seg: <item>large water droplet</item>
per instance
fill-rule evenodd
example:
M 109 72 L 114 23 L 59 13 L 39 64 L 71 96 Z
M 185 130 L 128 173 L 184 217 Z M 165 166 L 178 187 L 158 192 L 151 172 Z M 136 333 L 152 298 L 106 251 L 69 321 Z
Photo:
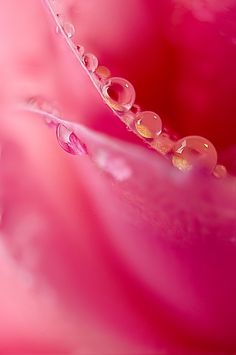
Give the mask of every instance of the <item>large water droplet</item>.
M 83 62 L 88 71 L 93 72 L 95 71 L 98 65 L 98 60 L 96 56 L 94 54 L 90 53 L 87 53 L 83 55 Z
M 161 133 L 162 127 L 162 123 L 161 119 L 155 112 L 149 111 L 144 111 L 137 114 L 137 120 L 135 125 L 137 131 L 142 137 L 147 138 L 153 138 Z
M 114 77 L 107 80 L 102 88 L 102 92 L 104 99 L 109 106 L 113 109 L 119 112 L 125 112 L 129 110 L 131 110 L 130 109 L 134 103 L 135 99 L 135 91 L 133 85 L 126 80 L 122 78 L 116 77 Z
M 68 38 L 74 37 L 73 36 L 75 33 L 75 28 L 73 24 L 68 22 L 65 22 L 63 25 L 64 32 L 65 32 Z
M 71 154 L 78 155 L 83 155 L 88 154 L 87 149 L 85 144 L 80 141 L 80 140 L 74 132 L 66 127 L 62 124 L 59 124 L 57 128 L 57 133 L 56 131 L 58 141 L 61 147 L 67 152 Z
M 180 170 L 185 171 L 191 170 L 193 167 L 197 166 L 202 168 L 208 172 L 212 172 L 216 165 L 217 161 L 217 153 L 215 148 L 213 144 L 205 138 L 200 136 L 189 136 L 179 140 L 174 146 L 173 149 L 173 153 L 172 162 L 174 166 Z

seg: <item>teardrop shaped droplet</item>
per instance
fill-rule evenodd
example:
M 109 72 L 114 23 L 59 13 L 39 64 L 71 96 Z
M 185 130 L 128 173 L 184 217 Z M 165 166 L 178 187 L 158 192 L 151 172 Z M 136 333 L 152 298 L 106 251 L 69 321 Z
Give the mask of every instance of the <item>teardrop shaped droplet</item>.
M 99 80 L 104 80 L 108 79 L 111 75 L 111 73 L 109 69 L 105 66 L 101 66 L 99 65 L 96 69 L 96 71 L 95 72 Z
M 96 56 L 94 54 L 90 53 L 86 53 L 83 55 L 83 59 L 82 59 L 84 64 L 88 71 L 93 72 L 95 71 L 98 66 L 98 60 Z
M 227 175 L 227 170 L 225 166 L 223 165 L 217 164 L 214 169 L 213 171 L 213 175 L 218 178 L 225 178 Z
M 135 91 L 133 85 L 126 80 L 122 78 L 116 77 L 112 77 L 105 82 L 103 87 L 102 88 L 102 94 L 105 101 L 111 108 L 119 112 L 125 112 L 129 110 L 131 110 L 130 109 L 134 103 L 135 99 Z
M 136 115 L 137 119 L 135 126 L 137 131 L 142 137 L 151 139 L 157 136 L 161 133 L 162 129 L 162 123 L 161 119 L 155 112 L 149 111 L 143 111 L 139 113 Z
M 75 28 L 73 24 L 68 22 L 65 22 L 63 25 L 63 27 L 64 31 L 68 38 L 72 38 L 75 33 Z
M 182 171 L 187 171 L 192 169 L 192 168 L 197 166 L 202 168 L 208 172 L 212 172 L 216 165 L 217 161 L 217 154 L 216 150 L 214 146 L 210 141 L 203 137 L 199 136 L 189 136 L 179 140 L 174 146 L 173 151 L 172 162 L 175 167 Z
M 162 133 L 154 139 L 151 145 L 152 147 L 160 153 L 164 155 L 168 154 L 172 149 L 175 142 L 172 140 L 171 139 L 169 135 L 165 133 Z
M 62 124 L 59 124 L 56 132 L 58 141 L 61 147 L 67 152 L 74 155 L 83 155 L 88 154 L 87 149 L 85 144 L 80 141 L 80 140 L 74 132 L 66 127 Z

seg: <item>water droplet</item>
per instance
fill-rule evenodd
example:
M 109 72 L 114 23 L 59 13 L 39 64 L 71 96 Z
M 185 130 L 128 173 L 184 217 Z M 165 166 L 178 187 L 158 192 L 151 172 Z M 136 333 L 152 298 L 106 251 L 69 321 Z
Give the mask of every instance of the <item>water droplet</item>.
M 200 136 L 189 136 L 179 140 L 174 146 L 173 149 L 173 153 L 172 162 L 175 167 L 182 171 L 187 171 L 192 169 L 193 167 L 198 166 L 209 172 L 212 172 L 216 165 L 217 161 L 217 153 L 215 148 L 213 144 L 205 138 Z
M 85 51 L 83 46 L 79 45 L 76 45 L 76 48 L 80 55 L 83 56 L 84 55 L 84 51 Z
M 88 71 L 93 72 L 95 71 L 98 65 L 98 60 L 96 56 L 94 54 L 90 53 L 87 53 L 83 55 L 83 62 Z
M 123 114 L 125 115 L 122 115 L 122 121 L 126 124 L 128 128 L 133 129 L 134 129 L 135 116 L 136 118 L 135 114 L 130 111 L 127 112 Z
M 142 137 L 147 138 L 153 138 L 161 133 L 162 129 L 162 123 L 161 119 L 155 112 L 149 111 L 144 111 L 139 113 L 138 113 L 136 117 L 137 119 L 135 126 L 137 131 Z
M 135 99 L 135 91 L 133 85 L 126 80 L 122 78 L 116 77 L 114 77 L 107 80 L 102 88 L 102 92 L 104 99 L 109 106 L 113 109 L 120 112 L 125 112 L 129 110 L 133 106 Z
M 165 133 L 162 133 L 154 139 L 151 145 L 152 145 L 152 147 L 160 153 L 164 155 L 165 155 L 171 151 L 173 147 L 174 143 L 173 139 L 172 141 L 169 135 Z
M 105 66 L 98 66 L 95 72 L 99 80 L 104 80 L 108 79 L 111 75 L 111 73 L 109 69 Z
M 75 29 L 74 25 L 68 22 L 65 22 L 63 25 L 64 32 L 65 32 L 68 38 L 74 37 L 73 36 L 75 33 Z
M 75 133 L 71 130 L 66 127 L 62 124 L 59 124 L 57 128 L 57 133 L 56 131 L 58 141 L 61 147 L 67 152 L 71 154 L 78 155 L 83 155 L 88 154 L 87 149 L 84 143 L 82 143 Z
M 130 178 L 132 174 L 132 170 L 124 159 L 124 158 L 117 156 L 113 156 L 105 151 L 98 151 L 95 157 L 95 161 L 99 168 L 101 169 L 110 175 L 118 181 L 121 182 L 125 181 Z
M 141 107 L 139 106 L 140 105 L 134 104 L 131 108 L 130 110 L 135 114 L 139 113 L 141 111 Z
M 218 178 L 225 178 L 227 175 L 227 170 L 225 166 L 223 165 L 217 164 L 214 169 L 213 171 L 213 175 Z

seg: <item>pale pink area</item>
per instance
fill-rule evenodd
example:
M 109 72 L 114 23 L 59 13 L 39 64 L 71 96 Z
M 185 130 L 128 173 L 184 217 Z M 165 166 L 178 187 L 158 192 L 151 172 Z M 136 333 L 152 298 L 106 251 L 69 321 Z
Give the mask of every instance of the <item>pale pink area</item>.
M 43 4 L 35 0 L 22 0 L 20 5 L 15 0 L 2 3 L 0 15 L 0 70 L 2 85 L 0 90 L 1 110 L 0 157 L 0 202 L 1 214 L 0 237 L 1 266 L 0 273 L 0 353 L 8 352 L 92 354 L 231 354 L 236 351 L 236 286 L 235 282 L 236 260 L 236 191 L 234 178 L 218 180 L 195 173 L 184 175 L 171 167 L 169 163 L 140 143 L 108 110 L 60 36 L 56 35 L 53 21 Z M 235 17 L 234 3 L 227 2 L 223 12 L 218 6 L 213 21 L 199 21 L 188 8 L 169 1 L 88 1 L 67 1 L 68 13 L 75 25 L 78 38 L 118 75 L 123 75 L 137 87 L 138 100 L 145 109 L 156 110 L 178 133 L 203 134 L 219 147 L 234 149 L 235 81 L 235 61 L 236 51 L 232 21 Z M 67 154 L 59 147 L 54 130 L 43 123 L 43 116 L 18 110 L 17 105 L 24 99 L 32 96 L 46 97 L 50 102 L 56 101 L 66 121 L 55 120 L 72 130 L 86 147 L 88 155 L 74 156 Z

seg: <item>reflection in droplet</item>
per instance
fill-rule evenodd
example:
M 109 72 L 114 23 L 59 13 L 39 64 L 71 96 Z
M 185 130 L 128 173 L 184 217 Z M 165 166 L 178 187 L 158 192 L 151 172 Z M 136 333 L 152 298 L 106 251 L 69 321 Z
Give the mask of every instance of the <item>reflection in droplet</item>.
M 119 112 L 125 112 L 129 110 L 133 105 L 135 100 L 135 91 L 133 85 L 126 80 L 122 78 L 116 77 L 112 77 L 105 82 L 103 88 L 102 86 L 102 91 L 103 97 L 106 103 L 113 109 Z
M 99 168 L 110 175 L 116 180 L 120 182 L 126 181 L 128 179 L 132 176 L 132 170 L 123 157 L 115 156 L 106 152 L 107 151 L 100 150 L 102 151 L 98 151 L 94 159 L 95 163 L 97 164 Z
M 160 118 L 155 112 L 149 111 L 144 111 L 137 114 L 137 120 L 135 125 L 137 131 L 142 137 L 147 138 L 154 138 L 161 133 L 162 127 L 162 122 Z
M 90 53 L 87 53 L 83 55 L 83 62 L 85 66 L 88 70 L 88 71 L 93 72 L 95 71 L 98 65 L 98 60 L 96 56 L 94 54 Z
M 83 46 L 79 45 L 76 45 L 76 48 L 80 55 L 83 56 L 85 51 Z
M 215 148 L 213 144 L 205 138 L 200 136 L 188 136 L 176 142 L 173 148 L 173 153 L 172 162 L 174 166 L 180 170 L 185 171 L 189 170 L 196 166 L 200 167 L 209 172 L 212 172 L 216 165 L 217 161 L 217 153 Z
M 71 130 L 66 127 L 63 124 L 59 124 L 57 128 L 57 133 L 56 131 L 58 141 L 61 147 L 67 152 L 74 155 L 83 155 L 88 154 L 87 149 L 85 144 L 81 142 L 77 135 Z

